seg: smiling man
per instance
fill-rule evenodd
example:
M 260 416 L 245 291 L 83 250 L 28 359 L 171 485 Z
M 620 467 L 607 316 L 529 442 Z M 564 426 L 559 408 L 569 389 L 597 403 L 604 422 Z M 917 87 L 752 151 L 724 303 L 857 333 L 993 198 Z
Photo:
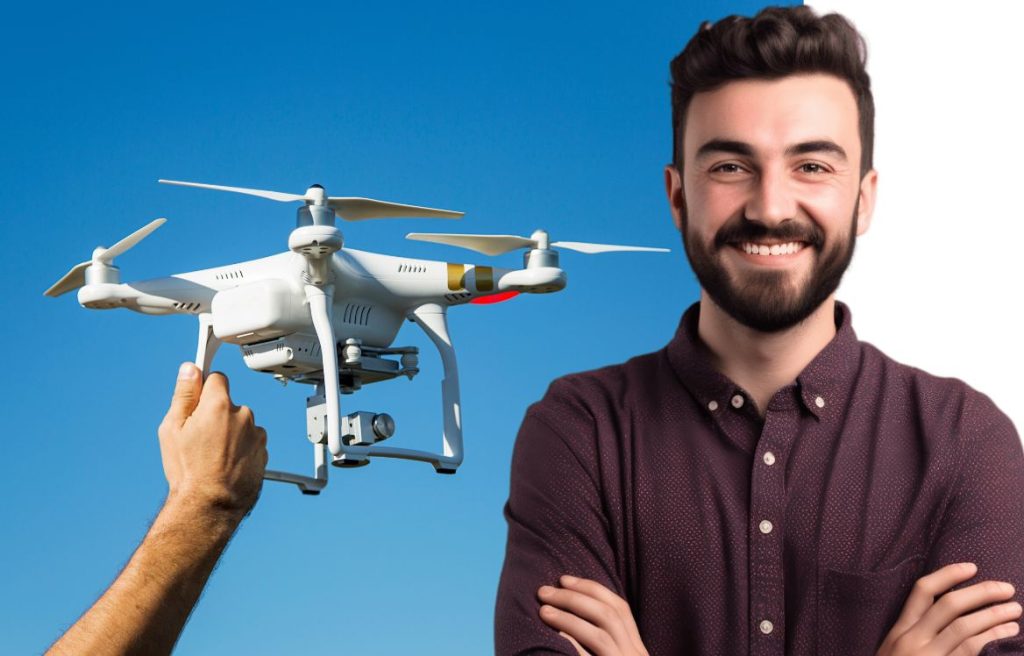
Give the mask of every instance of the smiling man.
M 941 379 L 894 361 L 854 335 L 850 309 L 835 300 L 835 291 L 872 216 L 878 176 L 872 165 L 874 111 L 862 39 L 844 18 L 799 7 L 766 9 L 753 18 L 732 17 L 702 27 L 672 64 L 673 162 L 664 172 L 671 212 L 701 286 L 700 301 L 685 312 L 675 337 L 664 349 L 620 365 L 558 379 L 525 416 L 513 456 L 507 555 L 496 601 L 497 653 L 692 654 L 943 654 L 1024 653 L 1015 588 L 1024 583 L 1024 454 L 1012 424 L 987 398 L 956 379 Z

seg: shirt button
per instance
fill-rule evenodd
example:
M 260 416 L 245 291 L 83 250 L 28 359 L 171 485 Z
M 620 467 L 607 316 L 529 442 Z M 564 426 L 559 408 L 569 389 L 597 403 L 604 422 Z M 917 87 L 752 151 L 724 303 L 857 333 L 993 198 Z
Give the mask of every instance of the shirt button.
M 744 404 L 744 400 L 743 395 L 737 394 L 732 397 L 731 402 L 732 406 L 737 409 L 741 408 Z
M 764 534 L 769 534 L 773 529 L 773 524 L 768 520 L 762 520 L 759 524 L 760 531 Z
M 775 463 L 776 459 L 773 453 L 768 451 L 763 454 L 763 460 L 765 464 L 770 466 Z
M 819 408 L 823 408 L 825 405 L 825 401 L 822 396 L 817 396 L 815 399 L 815 405 Z
M 718 402 L 714 400 L 711 400 L 708 404 L 707 406 L 710 411 L 716 411 L 718 408 Z
M 773 625 L 771 621 L 767 620 L 762 620 L 759 625 L 760 631 L 764 634 L 770 634 L 773 630 Z

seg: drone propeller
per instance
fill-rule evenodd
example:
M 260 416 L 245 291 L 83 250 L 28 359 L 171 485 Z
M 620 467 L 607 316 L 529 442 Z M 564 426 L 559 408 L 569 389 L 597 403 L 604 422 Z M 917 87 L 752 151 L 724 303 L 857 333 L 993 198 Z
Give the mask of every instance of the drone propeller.
M 85 285 L 86 281 L 85 271 L 91 266 L 96 265 L 112 266 L 114 258 L 129 250 L 147 236 L 166 222 L 166 218 L 158 218 L 115 244 L 111 248 L 98 247 L 93 251 L 92 259 L 75 265 L 71 270 L 45 292 L 46 296 L 56 297 Z
M 500 255 L 520 248 L 545 249 L 554 247 L 563 248 L 589 254 L 625 251 L 658 252 L 669 252 L 670 249 L 646 247 L 615 245 L 567 241 L 549 242 L 546 231 L 538 230 L 529 238 L 512 235 L 484 235 L 429 233 L 408 233 L 406 239 L 446 244 L 465 248 L 490 255 Z
M 455 211 L 411 205 L 358 197 L 327 197 L 322 186 L 313 184 L 304 194 L 294 194 L 264 190 L 161 179 L 160 183 L 225 191 L 255 196 L 281 202 L 301 201 L 313 205 L 325 205 L 333 209 L 336 214 L 349 221 L 384 218 L 460 218 L 465 213 Z

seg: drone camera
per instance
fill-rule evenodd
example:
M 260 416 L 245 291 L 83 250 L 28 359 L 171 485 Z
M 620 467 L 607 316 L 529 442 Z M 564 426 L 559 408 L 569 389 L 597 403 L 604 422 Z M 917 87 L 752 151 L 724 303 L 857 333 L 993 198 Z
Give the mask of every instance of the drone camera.
M 385 413 L 375 413 L 364 411 L 359 411 L 343 417 L 341 422 L 342 442 L 349 446 L 369 446 L 389 438 L 395 433 L 395 423 L 393 418 Z

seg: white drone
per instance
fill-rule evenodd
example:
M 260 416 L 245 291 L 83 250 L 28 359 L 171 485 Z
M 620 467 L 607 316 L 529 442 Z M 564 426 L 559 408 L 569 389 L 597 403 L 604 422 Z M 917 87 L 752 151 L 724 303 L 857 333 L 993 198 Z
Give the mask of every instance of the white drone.
M 248 368 L 273 375 L 281 383 L 293 381 L 315 385 L 315 393 L 307 398 L 307 436 L 314 448 L 314 477 L 267 470 L 264 478 L 296 484 L 304 494 L 318 494 L 327 484 L 327 450 L 334 466 L 361 466 L 378 456 L 430 462 L 438 473 L 453 474 L 464 459 L 457 366 L 446 320 L 447 308 L 471 302 L 498 302 L 520 293 L 551 293 L 565 288 L 567 280 L 554 246 L 591 254 L 614 251 L 669 251 L 665 249 L 572 242 L 550 242 L 547 232 L 539 229 L 530 236 L 409 233 L 406 238 L 455 245 L 494 256 L 525 247 L 524 268 L 518 270 L 404 258 L 343 248 L 342 232 L 334 225 L 336 215 L 350 221 L 400 217 L 459 219 L 463 213 L 356 197 L 328 197 L 322 185 L 312 185 L 302 195 L 160 179 L 164 183 L 241 193 L 283 202 L 302 201 L 286 252 L 260 259 L 125 284 L 112 260 L 130 249 L 165 222 L 161 217 L 108 248 L 96 247 L 90 260 L 77 264 L 44 294 L 53 298 L 78 288 L 78 303 L 93 309 L 124 308 L 151 315 L 190 314 L 199 316 L 199 337 L 195 363 L 206 376 L 217 348 L 224 342 L 239 345 Z M 362 411 L 340 416 L 339 393 L 352 393 L 365 384 L 406 376 L 411 380 L 418 372 L 418 348 L 390 346 L 406 318 L 419 325 L 439 350 L 445 374 L 441 384 L 443 425 L 441 453 L 378 445 L 395 433 L 395 423 L 388 414 Z

